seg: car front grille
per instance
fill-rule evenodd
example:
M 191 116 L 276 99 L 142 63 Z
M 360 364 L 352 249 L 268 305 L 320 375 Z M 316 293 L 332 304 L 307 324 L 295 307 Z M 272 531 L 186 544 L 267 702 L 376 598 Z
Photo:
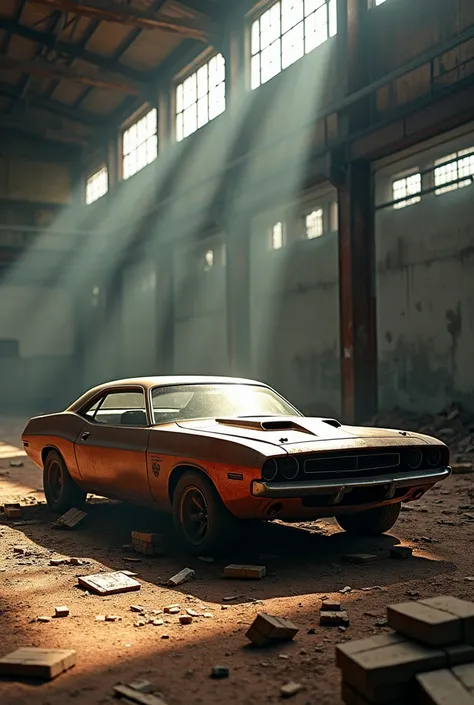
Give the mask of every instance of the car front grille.
M 348 472 L 352 474 L 367 470 L 372 471 L 399 468 L 401 460 L 399 452 L 388 452 L 386 453 L 350 453 L 329 457 L 313 456 L 304 459 L 302 463 L 303 470 L 305 474 L 322 473 L 343 473 Z

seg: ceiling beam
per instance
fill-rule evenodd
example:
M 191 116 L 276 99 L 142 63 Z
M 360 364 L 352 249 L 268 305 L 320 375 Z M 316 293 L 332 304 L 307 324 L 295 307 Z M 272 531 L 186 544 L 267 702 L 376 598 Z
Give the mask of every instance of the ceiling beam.
M 211 28 L 208 23 L 192 18 L 178 18 L 160 12 L 150 13 L 128 5 L 120 4 L 115 0 L 30 0 L 33 2 L 49 8 L 70 12 L 95 19 L 129 25 L 145 29 L 158 29 L 175 33 L 206 42 L 211 34 Z
M 58 40 L 54 34 L 50 32 L 42 32 L 23 25 L 9 18 L 0 17 L 0 29 L 5 30 L 46 47 L 73 58 L 78 59 L 99 67 L 102 69 L 122 75 L 133 81 L 139 82 L 147 78 L 144 73 L 120 63 L 112 59 L 90 51 L 74 43 Z
M 58 151 L 56 159 L 60 157 L 66 161 L 67 154 L 61 152 L 60 147 L 66 143 L 72 151 L 77 152 L 77 147 L 83 147 L 87 145 L 86 138 L 63 131 L 62 125 L 49 124 L 48 122 L 43 126 L 36 125 L 26 116 L 19 118 L 12 115 L 0 114 L 0 128 L 2 132 L 0 143 L 0 153 L 22 155 L 15 143 L 22 134 L 24 140 L 28 141 L 23 145 L 25 158 L 27 156 L 26 147 L 28 147 L 30 159 L 32 155 L 30 146 L 36 145 L 48 151 L 51 159 L 51 149 L 55 146 Z
M 32 60 L 18 59 L 8 56 L 0 55 L 0 69 L 7 70 L 20 70 L 24 73 L 31 75 L 45 76 L 49 78 L 64 79 L 70 80 L 93 87 L 117 90 L 134 95 L 139 95 L 141 91 L 140 87 L 124 81 L 115 74 L 110 74 L 104 71 L 98 72 L 94 70 L 90 71 L 86 69 L 77 70 L 74 68 L 57 63 L 53 63 L 40 58 Z
M 215 15 L 218 8 L 211 0 L 175 0 L 175 3 L 181 6 L 187 10 L 192 12 L 198 16 L 203 16 L 211 18 Z
M 28 102 L 31 106 L 57 115 L 69 120 L 96 128 L 103 125 L 104 118 L 87 112 L 78 110 L 60 102 L 45 98 L 39 95 L 28 95 Z M 14 85 L 5 83 L 0 83 L 0 93 L 16 100 L 20 100 L 22 91 Z

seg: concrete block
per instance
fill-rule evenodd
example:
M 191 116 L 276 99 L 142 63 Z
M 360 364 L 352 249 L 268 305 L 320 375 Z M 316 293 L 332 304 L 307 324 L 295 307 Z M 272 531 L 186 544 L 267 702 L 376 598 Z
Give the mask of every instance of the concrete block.
M 470 692 L 449 669 L 443 669 L 427 673 L 419 674 L 416 679 L 419 687 L 419 702 L 424 705 L 474 705 L 474 696 Z
M 266 566 L 246 565 L 241 565 L 233 564 L 225 567 L 223 574 L 225 578 L 244 579 L 262 579 L 266 574 Z
M 466 663 L 466 664 L 457 666 L 452 669 L 453 674 L 462 682 L 465 687 L 471 691 L 474 691 L 474 663 Z
M 76 661 L 76 652 L 72 650 L 52 649 L 43 649 L 30 647 L 28 648 L 20 648 L 4 657 L 0 659 L 0 675 L 33 678 L 37 678 L 45 680 L 51 680 L 75 665 Z
M 3 508 L 4 515 L 8 518 L 13 518 L 17 519 L 22 517 L 22 506 L 18 503 L 12 503 L 8 504 L 5 504 Z
M 294 682 L 289 682 L 281 687 L 280 690 L 281 698 L 286 699 L 291 698 L 303 690 L 304 690 L 304 685 Z
M 283 618 L 261 613 L 257 616 L 247 632 L 246 637 L 254 644 L 258 646 L 263 646 L 276 641 L 288 641 L 292 640 L 299 630 L 291 621 Z
M 168 581 L 168 585 L 175 587 L 184 583 L 192 579 L 194 579 L 195 575 L 195 571 L 189 568 L 185 568 L 175 575 L 171 577 Z
M 425 600 L 421 600 L 420 603 L 439 610 L 446 612 L 459 618 L 462 620 L 463 638 L 464 643 L 474 644 L 474 602 L 464 600 L 451 596 L 438 596 L 440 597 L 429 598 Z
M 394 605 L 387 606 L 387 615 L 388 623 L 391 628 L 407 637 L 433 647 L 446 646 L 463 642 L 463 627 L 462 620 L 456 616 L 419 602 L 407 602 Z
M 332 612 L 341 610 L 341 602 L 336 600 L 324 600 L 322 603 L 321 610 L 323 611 L 327 611 Z
M 194 621 L 193 620 L 192 616 L 188 615 L 183 615 L 179 617 L 179 621 L 181 625 L 188 625 L 192 623 Z
M 405 546 L 400 546 L 396 545 L 398 546 L 393 546 L 390 550 L 390 558 L 398 560 L 406 560 L 412 557 L 413 553 L 413 549 L 409 547 Z
M 474 663 L 474 646 L 470 644 L 460 644 L 448 647 L 445 650 L 448 660 L 447 665 L 451 667 L 467 663 Z
M 77 578 L 80 586 L 90 591 L 100 595 L 109 595 L 138 590 L 142 587 L 139 582 L 125 575 L 121 572 L 113 572 L 109 573 L 101 573 Z
M 372 705 L 375 703 L 383 703 L 383 705 L 407 705 L 407 701 L 406 696 L 395 697 L 393 693 L 389 694 L 390 700 L 382 701 L 384 700 L 369 700 L 363 696 L 345 682 L 342 682 L 341 691 L 341 700 L 346 705 Z
M 444 651 L 440 650 L 430 649 L 418 644 L 405 641 L 405 642 L 368 650 L 354 654 L 348 658 L 343 671 L 343 679 L 363 696 L 375 702 L 386 702 L 400 695 L 393 690 L 395 686 L 400 687 L 402 691 L 408 687 L 417 674 L 445 667 L 447 662 L 447 657 Z
M 338 668 L 345 670 L 349 666 L 351 658 L 355 655 L 361 653 L 369 652 L 375 649 L 396 644 L 405 643 L 406 639 L 402 636 L 397 634 L 388 633 L 362 639 L 350 641 L 346 643 L 336 646 L 336 664 Z
M 57 618 L 61 618 L 69 616 L 69 608 L 66 606 L 59 606 L 55 608 L 55 617 Z

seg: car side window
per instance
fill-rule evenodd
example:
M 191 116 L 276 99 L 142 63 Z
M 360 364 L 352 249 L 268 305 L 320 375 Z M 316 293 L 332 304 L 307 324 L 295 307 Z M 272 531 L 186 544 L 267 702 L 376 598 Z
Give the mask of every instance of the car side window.
M 99 407 L 102 400 L 102 396 L 94 403 L 84 411 L 82 412 L 82 416 L 93 422 L 95 414 L 96 413 Z
M 117 426 L 121 425 L 128 426 L 147 426 L 147 421 L 145 399 L 145 395 L 143 391 L 115 391 L 107 394 L 96 411 L 93 420 L 98 423 Z

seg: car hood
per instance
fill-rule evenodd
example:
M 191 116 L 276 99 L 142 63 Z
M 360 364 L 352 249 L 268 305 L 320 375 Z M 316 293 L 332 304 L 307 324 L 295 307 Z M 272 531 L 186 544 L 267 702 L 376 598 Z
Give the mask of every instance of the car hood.
M 269 417 L 229 417 L 211 420 L 180 421 L 177 426 L 188 430 L 233 437 L 243 440 L 261 441 L 284 448 L 290 453 L 297 446 L 304 444 L 313 445 L 323 441 L 349 441 L 357 439 L 398 439 L 403 443 L 402 437 L 408 435 L 412 437 L 417 435 L 396 430 L 367 427 L 345 426 L 333 419 L 314 417 Z

